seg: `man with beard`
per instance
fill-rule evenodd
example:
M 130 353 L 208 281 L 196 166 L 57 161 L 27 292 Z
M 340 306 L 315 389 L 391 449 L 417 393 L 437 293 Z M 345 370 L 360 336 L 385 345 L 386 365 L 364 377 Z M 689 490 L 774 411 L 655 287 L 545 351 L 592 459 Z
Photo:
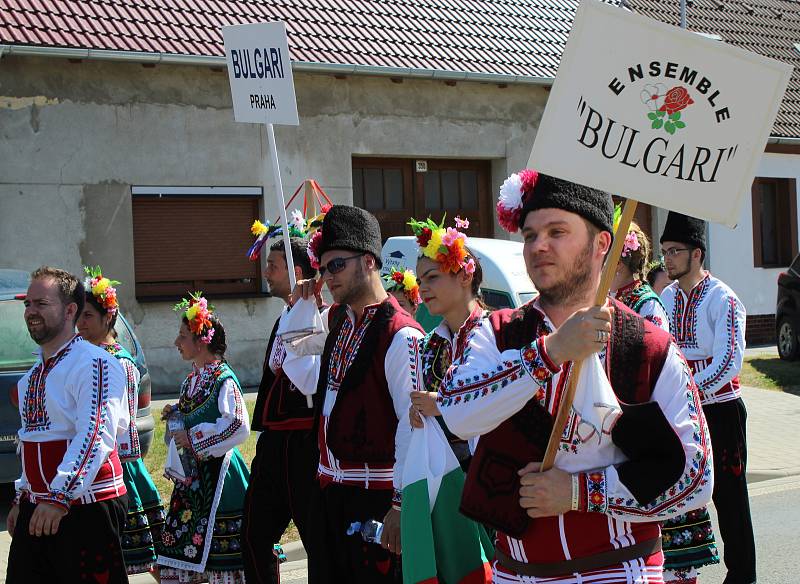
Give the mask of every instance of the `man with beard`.
M 523 230 L 525 264 L 539 296 L 519 309 L 499 311 L 465 326 L 460 334 L 468 343 L 446 374 L 440 389 L 440 409 L 448 428 L 464 439 L 481 436 L 464 487 L 461 510 L 467 515 L 497 529 L 493 582 L 538 584 L 617 583 L 662 583 L 662 560 L 659 520 L 705 504 L 710 497 L 712 481 L 709 440 L 694 383 L 685 361 L 667 333 L 612 299 L 602 307 L 593 306 L 605 258 L 612 241 L 613 205 L 609 194 L 527 170 L 511 176 L 503 185 L 497 212 L 502 226 L 512 231 Z M 583 361 L 571 414 L 560 438 L 554 468 L 542 473 L 539 467 L 574 363 Z
M 320 233 L 309 242 L 309 255 L 318 262 L 321 280 L 299 282 L 292 296 L 296 300 L 313 298 L 326 283 L 336 303 L 321 316 L 326 330 L 321 339 L 315 339 L 316 351 L 307 347 L 313 343 L 288 345 L 284 371 L 304 393 L 316 392 L 316 419 L 319 449 L 318 486 L 311 503 L 311 520 L 314 527 L 312 547 L 314 553 L 309 564 L 309 581 L 313 584 L 322 582 L 367 584 L 400 583 L 400 494 L 403 462 L 410 438 L 409 412 L 411 391 L 419 388 L 416 365 L 417 352 L 422 333 L 418 325 L 384 289 L 380 275 L 381 237 L 377 218 L 360 208 L 336 205 L 327 212 Z M 354 522 L 364 523 L 370 520 L 384 523 L 381 545 L 365 542 L 359 534 L 347 535 Z
M 95 581 L 96 576 L 111 582 L 128 582 L 119 536 L 127 514 L 127 498 L 122 469 L 116 449 L 116 436 L 126 431 L 129 421 L 124 370 L 117 360 L 104 350 L 75 335 L 74 327 L 85 301 L 84 288 L 75 276 L 65 271 L 45 266 L 33 272 L 25 300 L 25 319 L 31 337 L 40 347 L 38 362 L 17 382 L 21 422 L 19 434 L 23 474 L 16 483 L 17 496 L 7 518 L 8 530 L 12 537 L 6 579 L 9 584 Z
M 306 397 L 289 380 L 283 370 L 283 361 L 286 354 L 283 342 L 276 334 L 281 322 L 289 312 L 290 284 L 284 241 L 273 242 L 266 263 L 266 278 L 271 295 L 284 301 L 286 305 L 271 332 L 266 351 L 262 377 L 254 410 L 251 428 L 262 433 L 258 439 L 245 501 L 242 531 L 243 539 L 242 550 L 247 581 L 252 584 L 280 582 L 277 558 L 272 551 L 291 521 L 296 525 L 308 553 L 313 553 L 309 545 L 308 504 L 319 458 L 315 436 L 312 431 L 314 410 L 308 405 Z M 296 280 L 313 278 L 317 273 L 310 263 L 305 239 L 292 237 L 290 241 Z
M 712 439 L 715 477 L 713 500 L 718 513 L 719 531 L 724 543 L 724 561 L 727 569 L 726 584 L 749 584 L 756 581 L 755 547 L 746 480 L 746 410 L 741 395 L 738 375 L 743 363 L 746 314 L 743 305 L 731 288 L 703 269 L 706 250 L 705 224 L 702 220 L 670 212 L 660 241 L 665 267 L 670 279 L 676 280 L 661 293 L 670 321 L 671 332 L 684 353 L 693 372 Z

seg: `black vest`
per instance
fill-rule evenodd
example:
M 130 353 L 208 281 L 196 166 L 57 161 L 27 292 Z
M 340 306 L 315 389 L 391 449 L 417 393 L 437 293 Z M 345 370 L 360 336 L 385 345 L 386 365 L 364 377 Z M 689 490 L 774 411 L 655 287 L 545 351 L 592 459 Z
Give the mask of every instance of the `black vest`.
M 310 430 L 313 425 L 313 409 L 308 406 L 306 397 L 295 387 L 281 369 L 277 373 L 273 372 L 269 365 L 270 357 L 275 340 L 280 318 L 273 327 L 266 350 L 262 376 L 253 413 L 251 428 L 256 431 L 276 430 Z

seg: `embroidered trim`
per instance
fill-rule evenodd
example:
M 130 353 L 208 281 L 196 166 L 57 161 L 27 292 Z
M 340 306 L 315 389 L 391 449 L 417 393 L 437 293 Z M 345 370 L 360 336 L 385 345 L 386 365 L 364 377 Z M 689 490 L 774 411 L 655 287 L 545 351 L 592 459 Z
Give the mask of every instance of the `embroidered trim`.
M 118 343 L 112 343 L 114 344 L 102 345 L 104 349 L 119 360 L 126 374 L 126 393 L 128 404 L 128 408 L 130 419 L 128 434 L 129 439 L 127 443 L 119 443 L 119 455 L 124 458 L 141 458 L 141 449 L 137 426 L 136 425 L 136 414 L 138 406 L 138 393 L 137 372 L 135 364 L 131 359 L 130 354 Z
M 647 282 L 636 280 L 632 283 L 618 290 L 615 296 L 617 300 L 638 314 L 643 304 L 651 300 L 657 302 L 663 310 L 664 306 L 660 298 L 650 286 Z
M 710 460 L 710 439 L 702 411 L 699 392 L 690 371 L 688 363 L 681 357 L 682 364 L 687 382 L 684 389 L 690 421 L 694 429 L 694 437 L 701 442 L 693 457 L 687 463 L 683 474 L 676 484 L 648 505 L 640 506 L 634 498 L 613 498 L 609 504 L 609 512 L 644 517 L 666 517 L 674 515 L 674 511 L 686 507 L 688 502 L 694 500 L 697 487 L 707 485 L 711 479 L 712 468 L 709 464 Z M 680 354 L 678 350 L 674 349 L 676 354 Z
M 608 487 L 605 470 L 600 470 L 587 473 L 580 473 L 585 477 L 586 495 L 585 503 L 587 512 L 607 513 L 608 509 L 608 495 L 607 491 Z
M 89 432 L 83 438 L 76 462 L 66 476 L 64 482 L 65 486 L 63 494 L 67 499 L 72 498 L 70 494 L 85 478 L 89 469 L 95 462 L 102 443 L 100 436 L 101 432 L 107 429 L 108 417 L 107 403 L 108 399 L 108 361 L 102 358 L 92 359 L 93 382 L 90 397 L 91 409 L 89 417 Z M 56 496 L 61 494 L 57 489 L 50 492 Z
M 675 301 L 671 318 L 675 337 L 681 349 L 690 348 L 694 349 L 698 348 L 698 344 L 696 328 L 697 324 L 697 309 L 704 299 L 709 289 L 710 276 L 707 274 L 702 281 L 691 290 L 686 301 L 680 288 L 675 283 Z
M 714 388 L 733 368 L 733 359 L 736 349 L 736 340 L 738 332 L 736 318 L 736 299 L 732 298 L 727 299 L 728 307 L 725 324 L 727 340 L 725 352 L 722 362 L 712 374 L 698 383 L 698 388 L 704 393 L 711 394 L 722 388 Z
M 327 383 L 330 390 L 337 391 L 343 379 L 359 348 L 368 327 L 377 312 L 379 305 L 373 305 L 366 309 L 359 327 L 354 329 L 354 325 L 348 314 L 345 319 L 331 354 Z
M 242 426 L 242 422 L 244 415 L 243 410 L 242 399 L 239 391 L 234 391 L 234 399 L 235 405 L 234 418 L 231 422 L 225 429 L 218 433 L 213 434 L 203 439 L 203 432 L 195 432 L 192 436 L 192 445 L 194 452 L 200 454 L 201 459 L 207 453 L 208 449 L 215 445 L 223 442 L 235 434 Z
M 392 507 L 397 510 L 401 510 L 402 498 L 402 492 L 397 489 L 393 489 L 392 503 Z
M 25 426 L 25 431 L 46 431 L 50 429 L 51 423 L 46 406 L 46 380 L 49 374 L 63 358 L 70 354 L 73 345 L 82 338 L 76 335 L 72 340 L 55 355 L 44 362 L 39 362 L 30 373 L 24 398 L 22 415 Z

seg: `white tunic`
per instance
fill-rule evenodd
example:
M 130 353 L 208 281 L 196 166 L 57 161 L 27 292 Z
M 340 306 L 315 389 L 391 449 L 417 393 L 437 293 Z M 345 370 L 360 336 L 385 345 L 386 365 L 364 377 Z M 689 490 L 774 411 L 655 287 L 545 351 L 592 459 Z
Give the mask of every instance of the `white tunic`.
M 42 360 L 41 350 L 37 362 L 17 383 L 21 421 L 19 433 L 23 462 L 23 474 L 16 482 L 17 493 L 33 501 L 47 501 L 67 506 L 78 501 L 86 503 L 125 494 L 120 464 L 115 450 L 117 438 L 126 434 L 130 420 L 126 395 L 126 375 L 118 360 L 103 349 L 75 336 L 46 361 Z
M 744 307 L 736 294 L 725 284 L 708 273 L 687 295 L 675 281 L 663 290 L 662 296 L 670 322 L 670 330 L 693 371 L 703 405 L 733 401 L 741 396 L 738 376 L 742 366 L 745 346 L 745 331 L 746 315 Z

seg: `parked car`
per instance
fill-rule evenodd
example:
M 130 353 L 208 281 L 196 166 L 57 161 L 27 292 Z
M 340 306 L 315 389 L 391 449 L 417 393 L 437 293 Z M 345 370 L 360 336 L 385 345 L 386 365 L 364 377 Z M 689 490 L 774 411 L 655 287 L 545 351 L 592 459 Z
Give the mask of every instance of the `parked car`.
M 20 416 L 18 406 L 17 382 L 34 363 L 37 346 L 30 337 L 24 319 L 24 300 L 29 281 L 29 273 L 22 270 L 0 269 L 0 483 L 6 483 L 19 478 L 21 469 L 20 462 L 16 452 L 17 433 L 20 427 Z M 150 410 L 151 384 L 143 350 L 127 320 L 120 314 L 115 327 L 120 344 L 128 350 L 134 358 L 141 375 L 141 382 L 139 388 L 137 422 L 143 454 L 148 451 L 153 438 L 154 420 Z
M 537 293 L 527 274 L 522 254 L 523 246 L 521 242 L 486 238 L 470 237 L 468 245 L 480 261 L 483 272 L 481 290 L 484 303 L 494 309 L 519 307 L 533 298 Z M 415 236 L 399 236 L 389 238 L 384 245 L 382 251 L 383 273 L 389 273 L 392 266 L 400 270 L 409 268 L 415 271 L 418 251 Z M 429 314 L 423 303 L 417 311 L 416 318 L 427 332 L 435 327 L 441 319 Z
M 800 254 L 794 260 L 787 271 L 780 274 L 778 278 L 778 287 L 776 313 L 776 332 L 778 353 L 781 358 L 787 360 L 795 360 L 800 358 L 800 302 Z

